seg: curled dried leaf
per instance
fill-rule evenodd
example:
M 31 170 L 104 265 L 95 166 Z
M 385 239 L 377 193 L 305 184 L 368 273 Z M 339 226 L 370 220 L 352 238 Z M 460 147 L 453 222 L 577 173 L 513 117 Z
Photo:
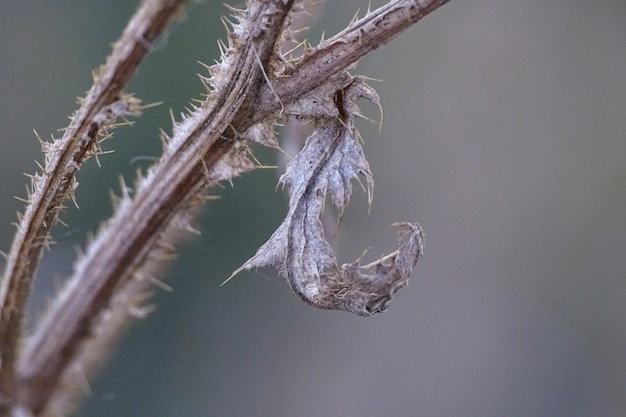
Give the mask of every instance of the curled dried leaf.
M 323 274 L 320 280 L 325 288 L 325 293 L 319 299 L 321 303 L 320 308 L 349 311 L 362 316 L 367 316 L 385 311 L 397 291 L 407 285 L 415 265 L 423 253 L 424 236 L 421 226 L 416 223 L 405 223 L 393 224 L 399 228 L 400 242 L 398 250 L 372 263 L 362 266 L 359 259 L 352 263 L 342 265 L 340 270 Z
M 370 202 L 373 189 L 373 178 L 360 142 L 360 136 L 354 124 L 356 118 L 363 117 L 356 104 L 356 99 L 363 97 L 381 107 L 377 93 L 359 77 L 353 77 L 344 72 L 332 78 L 311 93 L 286 107 L 288 113 L 302 118 L 313 119 L 316 127 L 301 151 L 288 165 L 279 182 L 288 188 L 290 194 L 289 211 L 284 221 L 258 252 L 232 275 L 246 269 L 271 266 L 279 270 L 288 280 L 293 290 L 307 303 L 317 308 L 348 311 L 365 316 L 384 311 L 397 290 L 406 286 L 416 263 L 422 253 L 423 235 L 419 225 L 411 223 L 398 224 L 402 230 L 399 250 L 369 265 L 361 266 L 360 260 L 338 267 L 334 251 L 325 238 L 321 218 L 327 194 L 342 215 L 349 203 L 352 192 L 351 180 L 363 176 Z

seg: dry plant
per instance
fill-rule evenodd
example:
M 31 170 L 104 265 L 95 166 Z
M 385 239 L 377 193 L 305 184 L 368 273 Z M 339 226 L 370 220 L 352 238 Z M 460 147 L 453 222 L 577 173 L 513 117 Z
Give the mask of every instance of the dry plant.
M 293 17 L 306 12 L 306 4 L 293 0 L 250 0 L 243 11 L 230 8 L 230 18 L 224 18 L 228 31 L 227 42 L 220 43 L 221 57 L 201 78 L 206 86 L 206 97 L 175 122 L 171 134 L 162 133 L 163 155 L 148 171 L 139 175 L 132 187 L 122 184 L 114 212 L 75 263 L 73 274 L 58 293 L 31 334 L 23 335 L 25 305 L 42 252 L 49 244 L 49 232 L 78 184 L 74 176 L 84 161 L 101 153 L 99 144 L 109 137 L 113 128 L 142 113 L 141 101 L 124 90 L 140 64 L 164 32 L 184 12 L 185 0 L 145 0 L 129 23 L 106 62 L 94 75 L 94 83 L 60 139 L 41 141 L 46 163 L 31 178 L 31 187 L 7 261 L 0 288 L 0 416 L 65 416 L 84 393 L 84 382 L 131 321 L 145 314 L 145 296 L 186 231 L 194 232 L 190 222 L 193 209 L 208 199 L 207 190 L 257 166 L 248 145 L 253 142 L 280 149 L 274 130 L 276 124 L 294 118 L 313 122 L 315 129 L 300 152 L 289 163 L 279 182 L 290 191 L 289 214 L 271 237 L 240 270 L 272 265 L 286 277 L 293 290 L 307 303 L 318 308 L 342 310 L 365 316 L 384 311 L 397 290 L 406 285 L 423 249 L 422 229 L 415 223 L 398 223 L 400 242 L 398 250 L 369 265 L 360 265 L 360 260 L 339 267 L 334 252 L 325 239 L 320 218 L 327 195 L 341 213 L 350 202 L 351 180 L 360 176 L 371 199 L 372 175 L 363 153 L 354 119 L 362 117 L 355 100 L 363 97 L 380 107 L 379 97 L 364 77 L 353 76 L 346 70 L 365 55 L 384 44 L 448 0 L 394 0 L 351 21 L 345 30 L 315 46 L 302 42 L 297 54 L 283 50 L 287 42 L 294 42 Z

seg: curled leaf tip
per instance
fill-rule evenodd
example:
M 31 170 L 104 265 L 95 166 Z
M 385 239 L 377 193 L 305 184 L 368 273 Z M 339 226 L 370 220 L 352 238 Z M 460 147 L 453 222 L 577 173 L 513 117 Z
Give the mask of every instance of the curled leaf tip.
M 419 259 L 423 254 L 424 236 L 421 226 L 416 223 L 395 223 L 399 230 L 400 238 L 398 250 L 370 264 L 362 265 L 360 259 L 344 265 L 336 271 L 322 274 L 319 279 L 318 295 L 305 300 L 310 304 L 318 308 L 351 312 L 361 316 L 368 316 L 385 311 L 398 290 L 406 286 L 412 274 L 413 269 Z

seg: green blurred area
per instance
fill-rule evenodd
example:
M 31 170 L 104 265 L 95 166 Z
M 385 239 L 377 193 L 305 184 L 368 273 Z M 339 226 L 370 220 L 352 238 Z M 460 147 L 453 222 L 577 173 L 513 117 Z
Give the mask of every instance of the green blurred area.
M 394 249 L 396 241 L 392 221 L 419 221 L 427 232 L 426 255 L 417 267 L 413 280 L 384 315 L 366 320 L 340 313 L 313 310 L 300 302 L 273 270 L 242 274 L 222 288 L 218 285 L 268 238 L 286 211 L 286 193 L 274 190 L 280 170 L 257 170 L 214 192 L 222 198 L 209 203 L 196 224 L 203 234 L 186 245 L 164 278 L 175 291 L 156 290 L 157 312 L 133 326 L 94 383 L 80 416 L 377 416 L 381 415 L 510 416 L 622 416 L 626 414 L 626 134 L 626 3 L 621 2 L 477 0 L 450 3 L 365 61 L 354 71 L 382 80 L 372 83 L 383 99 L 384 128 L 363 123 L 361 131 L 376 183 L 374 202 L 369 215 L 365 198 L 356 185 L 354 202 L 335 238 L 340 262 L 350 262 L 371 245 L 370 259 Z M 8 251 L 17 211 L 24 206 L 11 196 L 25 196 L 26 176 L 42 158 L 32 128 L 45 138 L 62 128 L 91 82 L 91 71 L 101 64 L 136 6 L 136 2 L 0 2 L 0 194 L 0 250 Z M 218 55 L 216 39 L 224 37 L 222 2 L 198 2 L 145 61 L 129 90 L 146 103 L 163 101 L 129 126 L 118 129 L 102 148 L 116 151 L 89 162 L 79 173 L 78 210 L 70 204 L 62 219 L 70 226 L 54 228 L 55 247 L 44 258 L 31 304 L 35 318 L 54 285 L 70 272 L 76 247 L 112 213 L 108 190 L 119 191 L 119 175 L 131 183 L 137 169 L 145 169 L 162 151 L 157 129 L 171 130 L 170 109 L 177 116 L 192 98 L 200 98 L 203 90 L 195 74 L 204 70 L 196 61 L 211 63 Z M 324 28 L 328 36 L 345 26 L 357 9 L 367 10 L 367 1 L 326 1 L 308 39 L 315 43 Z M 278 162 L 275 153 L 259 149 L 256 156 L 270 166 Z M 364 104 L 368 116 L 376 111 Z

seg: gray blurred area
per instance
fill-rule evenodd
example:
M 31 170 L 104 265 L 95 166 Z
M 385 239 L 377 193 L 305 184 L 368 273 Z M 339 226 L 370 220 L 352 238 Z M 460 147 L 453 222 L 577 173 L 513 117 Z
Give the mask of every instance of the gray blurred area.
M 359 186 L 335 239 L 340 262 L 350 262 L 369 247 L 368 260 L 395 249 L 397 238 L 390 224 L 396 221 L 420 221 L 427 234 L 425 257 L 419 262 L 411 282 L 386 313 L 369 319 L 307 308 L 272 269 L 242 274 L 223 287 L 218 285 L 268 238 L 286 210 L 286 194 L 275 190 L 277 170 L 263 170 L 245 175 L 215 193 L 223 197 L 209 204 L 197 224 L 203 235 L 186 245 L 165 278 L 174 292 L 155 291 L 156 313 L 134 325 L 105 365 L 79 415 L 89 416 L 178 416 L 367 417 L 388 416 L 503 417 L 614 417 L 626 415 L 626 97 L 626 2 L 621 0 L 589 1 L 575 0 L 470 0 L 450 2 L 386 47 L 364 60 L 355 71 L 372 77 L 385 107 L 383 128 L 363 122 L 361 132 L 377 186 L 370 214 Z M 21 173 L 35 171 L 34 160 L 42 160 L 32 129 L 44 137 L 58 133 L 76 107 L 75 99 L 89 89 L 92 69 L 101 64 L 134 8 L 135 1 L 65 2 L 5 1 L 0 4 L 0 221 L 0 249 L 8 251 L 16 217 L 27 180 Z M 55 247 L 44 259 L 31 306 L 35 318 L 52 288 L 69 273 L 76 248 L 111 212 L 108 190 L 119 190 L 118 175 L 131 180 L 136 170 L 145 169 L 159 152 L 158 127 L 170 132 L 169 109 L 178 115 L 191 98 L 201 97 L 198 60 L 211 63 L 217 57 L 216 38 L 224 36 L 221 1 L 197 3 L 147 60 L 129 89 L 146 102 L 164 101 L 129 127 L 120 128 L 103 147 L 116 152 L 89 163 L 80 171 L 77 198 L 80 210 L 70 205 L 62 219 L 70 226 L 54 228 Z M 315 43 L 324 28 L 331 35 L 347 23 L 358 8 L 365 12 L 368 1 L 326 1 L 309 37 Z M 276 154 L 259 149 L 258 156 L 266 164 L 276 164 Z M 364 103 L 365 113 L 376 119 L 375 107 Z

